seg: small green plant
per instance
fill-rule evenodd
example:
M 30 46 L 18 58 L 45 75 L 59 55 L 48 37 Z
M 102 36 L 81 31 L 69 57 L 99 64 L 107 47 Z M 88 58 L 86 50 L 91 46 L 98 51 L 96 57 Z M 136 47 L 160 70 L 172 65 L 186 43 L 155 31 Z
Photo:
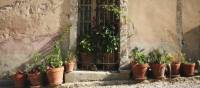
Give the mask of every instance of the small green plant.
M 118 20 L 120 17 L 120 13 L 121 15 L 122 11 L 120 7 L 121 6 L 115 5 L 105 5 L 103 8 L 110 12 L 114 13 L 117 17 Z
M 148 57 L 146 54 L 145 56 L 144 49 L 140 49 L 137 47 L 133 49 L 132 49 L 131 53 L 131 57 L 134 58 L 134 62 L 135 61 L 139 64 L 143 64 L 148 63 Z
M 63 63 L 61 55 L 61 50 L 59 44 L 59 42 L 56 42 L 56 45 L 55 43 L 54 48 L 52 54 L 48 55 L 46 58 L 46 63 L 49 67 L 54 68 L 58 68 L 63 66 Z
M 173 55 L 172 63 L 187 63 L 185 54 L 181 53 L 182 52 L 178 52 Z
M 90 35 L 86 34 L 85 35 L 81 37 L 81 40 L 79 46 L 81 52 L 88 53 L 93 53 L 95 49 L 94 43 L 92 37 Z
M 115 34 L 112 30 L 116 29 L 112 26 L 110 25 L 106 25 L 108 26 L 104 26 L 103 28 L 104 29 L 98 32 L 97 31 L 97 35 L 101 36 L 99 37 L 101 41 L 100 44 L 100 45 L 104 46 L 102 49 L 103 52 L 106 53 L 113 53 L 119 49 L 119 43 L 120 39 L 118 35 L 115 35 Z
M 168 53 L 167 54 L 165 50 L 164 49 L 162 53 L 159 49 L 155 49 L 153 50 L 149 53 L 149 55 L 150 63 L 155 64 L 163 64 L 170 63 L 172 58 Z
M 76 56 L 75 51 L 71 50 L 69 50 L 67 54 L 67 58 L 66 56 L 65 61 L 67 63 L 75 62 L 76 60 Z
M 45 72 L 45 67 L 46 67 L 44 62 L 41 61 L 41 57 L 42 58 L 40 54 L 39 53 L 35 53 L 33 57 L 34 60 L 32 64 L 25 64 L 25 67 L 24 72 L 27 73 L 41 72 Z

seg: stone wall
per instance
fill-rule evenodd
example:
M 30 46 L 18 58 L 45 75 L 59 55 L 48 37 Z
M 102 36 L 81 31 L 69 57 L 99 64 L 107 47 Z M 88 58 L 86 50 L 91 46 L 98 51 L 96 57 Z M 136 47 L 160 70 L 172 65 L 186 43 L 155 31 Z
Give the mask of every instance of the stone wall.
M 200 59 L 200 0 L 183 0 L 183 9 L 182 7 L 183 11 L 182 15 L 183 21 L 183 29 L 184 31 L 183 30 L 184 40 L 183 51 L 186 52 L 188 57 L 196 59 Z
M 139 47 L 146 49 L 147 52 L 152 49 L 157 48 L 165 49 L 169 52 L 173 53 L 177 51 L 182 50 L 185 52 L 188 57 L 193 58 L 200 58 L 200 5 L 200 1 L 198 0 L 125 0 L 128 4 L 127 27 L 128 27 L 126 31 L 127 32 L 125 37 L 121 36 L 123 40 L 121 40 L 121 50 L 122 48 L 121 54 L 124 55 L 129 55 L 129 53 L 128 52 L 136 46 Z M 128 69 L 126 65 L 131 62 L 130 61 L 131 59 L 127 57 L 121 57 L 121 65 L 122 70 L 124 69 Z M 128 51 L 125 54 L 122 51 Z M 180 41 L 183 37 L 184 41 Z M 180 44 L 185 44 L 181 47 Z M 121 34 L 124 34 L 123 30 Z
M 65 37 L 65 43 L 63 47 L 65 50 L 69 47 L 76 47 L 76 43 L 77 19 L 77 0 L 0 0 L 0 69 L 0 78 L 5 77 L 10 74 L 14 73 L 20 66 L 31 61 L 31 56 L 37 51 L 44 51 L 48 50 L 55 38 L 62 29 L 71 29 L 69 33 Z M 121 58 L 121 65 L 120 69 L 128 69 L 126 65 L 128 64 L 130 60 L 128 57 L 129 51 L 136 46 L 144 48 L 148 51 L 154 48 L 163 48 L 171 52 L 176 52 L 174 51 L 180 50 L 177 32 L 177 0 L 121 0 L 123 1 L 127 1 L 122 4 L 126 6 L 125 11 L 125 17 L 122 21 L 123 26 L 121 32 Z M 199 0 L 181 0 L 183 4 L 182 7 L 182 21 L 185 43 L 184 47 L 184 51 L 190 56 L 200 57 L 200 41 L 199 37 L 200 27 L 199 28 L 200 22 L 200 4 Z
M 74 14 L 76 11 L 74 7 L 71 11 L 69 7 L 73 7 L 73 3 L 77 0 L 0 0 L 0 69 L 0 78 L 5 77 L 10 74 L 11 74 L 16 71 L 16 69 L 23 65 L 25 63 L 27 63 L 31 61 L 31 57 L 35 52 L 43 50 L 47 50 L 52 44 L 52 42 L 56 40 L 55 38 L 63 28 L 66 28 L 67 24 L 71 26 L 67 28 L 73 28 L 76 22 L 76 20 L 74 20 L 74 16 L 77 16 Z M 67 48 L 68 44 L 69 36 L 65 36 L 67 41 L 65 47 Z

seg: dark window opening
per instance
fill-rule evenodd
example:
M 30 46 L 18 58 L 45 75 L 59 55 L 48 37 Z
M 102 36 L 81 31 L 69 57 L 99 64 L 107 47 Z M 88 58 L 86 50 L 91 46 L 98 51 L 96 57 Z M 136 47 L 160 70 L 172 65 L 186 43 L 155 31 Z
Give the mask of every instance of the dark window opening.
M 109 39 L 108 40 L 104 39 L 99 39 L 99 35 L 100 35 L 102 31 L 105 32 L 104 30 L 107 28 L 108 28 L 112 31 L 109 31 L 111 36 L 119 36 L 119 27 L 120 29 L 119 22 L 119 17 L 117 17 L 118 15 L 113 13 L 112 11 L 107 11 L 109 10 L 105 9 L 105 6 L 110 5 L 120 6 L 119 5 L 119 0 L 79 0 L 79 9 L 78 20 L 79 18 L 78 25 L 78 34 L 77 32 L 78 38 L 78 49 L 77 49 L 79 53 L 78 54 L 78 69 L 83 70 L 97 70 L 110 71 L 114 71 L 118 70 L 119 64 L 119 46 L 117 50 L 110 49 L 105 48 L 107 47 L 114 47 L 105 45 Z M 86 51 L 92 51 L 92 54 L 87 52 L 83 52 L 85 51 L 79 48 L 84 47 L 89 47 L 93 46 L 92 49 L 88 48 L 86 48 Z M 85 45 L 80 47 L 80 42 L 84 39 L 82 38 L 88 39 L 81 43 Z M 105 53 L 105 51 L 109 52 L 113 52 L 111 53 Z M 93 49 L 94 47 L 94 51 Z

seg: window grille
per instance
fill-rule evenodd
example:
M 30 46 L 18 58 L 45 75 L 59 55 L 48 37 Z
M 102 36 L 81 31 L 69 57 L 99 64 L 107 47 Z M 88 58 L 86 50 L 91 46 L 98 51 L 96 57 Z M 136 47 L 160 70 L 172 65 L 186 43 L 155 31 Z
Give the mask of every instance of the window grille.
M 94 20 L 97 25 L 105 26 L 109 24 L 114 24 L 116 28 L 117 29 L 119 29 L 119 19 L 117 19 L 117 17 L 114 13 L 109 11 L 104 8 L 107 5 L 115 5 L 119 6 L 119 0 L 79 0 L 79 24 L 78 22 L 79 27 L 78 36 L 81 36 L 85 34 L 91 34 L 92 27 L 93 23 Z M 111 55 L 105 56 L 103 54 L 101 55 L 97 55 L 95 56 L 99 56 L 94 58 L 95 60 L 94 59 L 95 66 L 96 66 L 98 70 L 107 70 L 111 71 L 112 70 L 116 70 L 118 69 L 119 61 L 119 57 L 117 52 L 113 54 L 115 55 Z M 79 68 L 83 69 L 84 70 L 91 70 L 90 67 L 90 65 L 81 65 L 81 63 L 80 62 Z M 116 30 L 114 32 L 113 30 L 113 35 L 119 36 L 119 30 Z M 97 52 L 98 54 L 98 51 Z M 109 58 L 111 59 L 108 59 Z

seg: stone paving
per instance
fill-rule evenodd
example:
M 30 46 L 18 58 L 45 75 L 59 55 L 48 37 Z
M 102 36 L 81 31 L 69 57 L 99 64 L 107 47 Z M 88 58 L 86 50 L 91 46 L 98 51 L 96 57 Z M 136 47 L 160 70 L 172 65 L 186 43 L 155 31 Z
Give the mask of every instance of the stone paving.
M 182 77 L 173 79 L 155 80 L 151 79 L 147 80 L 144 81 L 139 83 L 135 81 L 130 80 L 122 81 L 101 81 L 85 82 L 68 83 L 62 85 L 60 88 L 200 88 L 200 76 L 196 76 L 192 77 Z

